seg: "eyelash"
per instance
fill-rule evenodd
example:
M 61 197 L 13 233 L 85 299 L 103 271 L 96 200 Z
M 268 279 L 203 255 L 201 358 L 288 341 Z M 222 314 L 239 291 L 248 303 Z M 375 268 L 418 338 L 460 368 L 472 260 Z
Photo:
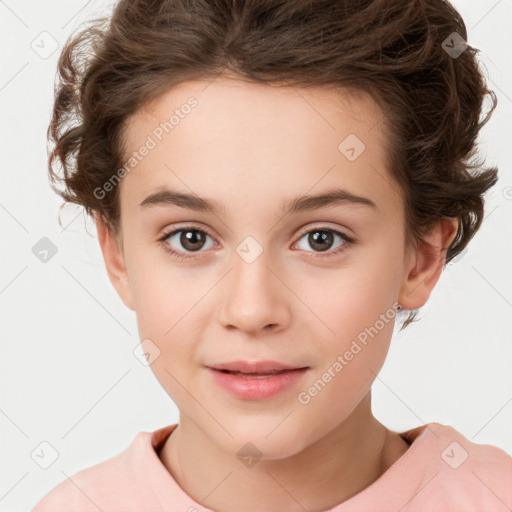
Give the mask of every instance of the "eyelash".
M 196 231 L 207 235 L 214 240 L 214 237 L 207 231 L 194 225 L 186 225 L 176 229 L 172 229 L 166 232 L 162 237 L 158 239 L 159 243 L 168 254 L 175 259 L 181 261 L 196 257 L 186 255 L 171 248 L 165 241 L 171 236 L 182 231 Z M 308 257 L 317 258 L 328 258 L 333 257 L 339 254 L 347 248 L 347 246 L 356 242 L 354 238 L 350 237 L 344 233 L 332 228 L 322 227 L 317 227 L 303 231 L 298 238 L 296 243 L 305 235 L 311 232 L 320 231 L 331 232 L 341 237 L 346 242 L 336 249 L 327 252 L 328 256 L 325 256 L 320 253 L 315 253 Z M 196 251 L 200 253 L 205 251 Z

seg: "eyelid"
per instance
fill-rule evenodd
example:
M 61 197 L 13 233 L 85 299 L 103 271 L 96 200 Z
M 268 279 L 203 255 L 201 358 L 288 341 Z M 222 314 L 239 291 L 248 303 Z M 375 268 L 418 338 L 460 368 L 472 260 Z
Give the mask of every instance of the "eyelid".
M 207 228 L 199 224 L 195 223 L 184 223 L 186 224 L 172 225 L 162 230 L 162 233 L 157 240 L 161 241 L 167 238 L 171 235 L 177 232 L 189 229 L 190 230 L 195 230 L 204 232 L 209 236 L 217 243 L 215 238 Z
M 324 222 L 320 222 L 315 225 L 308 225 L 301 229 L 298 236 L 297 241 L 303 236 L 308 233 L 315 230 L 330 230 L 337 233 L 344 238 L 349 242 L 357 242 L 357 238 L 347 233 L 345 228 L 337 227 L 330 226 L 329 223 Z
M 173 225 L 163 230 L 161 235 L 159 235 L 159 242 L 173 234 L 182 230 L 191 229 L 196 229 L 200 231 L 203 231 L 217 243 L 218 243 L 216 239 L 208 229 L 208 228 L 196 223 L 184 223 L 186 224 Z M 318 224 L 312 226 L 308 225 L 301 228 L 294 243 L 295 243 L 306 234 L 315 229 L 329 229 L 339 233 L 349 241 L 356 242 L 357 240 L 354 236 L 347 234 L 343 228 L 329 226 L 328 223 L 319 222 Z

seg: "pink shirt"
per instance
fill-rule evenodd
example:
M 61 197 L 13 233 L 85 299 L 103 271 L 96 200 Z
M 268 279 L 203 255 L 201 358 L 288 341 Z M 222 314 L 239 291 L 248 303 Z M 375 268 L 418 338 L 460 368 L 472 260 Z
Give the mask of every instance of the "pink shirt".
M 382 512 L 431 512 L 510 512 L 512 508 L 512 457 L 495 446 L 474 444 L 453 428 L 435 422 L 399 434 L 412 446 L 379 479 L 357 494 L 333 508 L 329 512 L 359 512 L 363 511 Z M 197 503 L 182 490 L 161 462 L 156 452 L 175 428 L 176 423 L 151 432 L 139 432 L 125 450 L 110 459 L 80 471 L 57 485 L 38 502 L 31 512 L 179 512 L 206 512 L 211 510 Z

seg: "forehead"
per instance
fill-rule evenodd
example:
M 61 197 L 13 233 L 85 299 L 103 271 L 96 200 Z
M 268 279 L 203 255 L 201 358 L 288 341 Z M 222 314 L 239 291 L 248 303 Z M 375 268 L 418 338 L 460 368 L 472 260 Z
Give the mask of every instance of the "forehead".
M 128 158 L 134 152 L 139 152 L 144 145 L 152 147 L 144 157 L 133 161 L 133 169 L 121 182 L 129 201 L 138 204 L 149 194 L 165 185 L 204 197 L 239 194 L 248 196 L 256 194 L 272 195 L 274 189 L 289 192 L 289 196 L 305 195 L 310 189 L 345 187 L 356 193 L 376 196 L 375 187 L 393 186 L 386 172 L 387 155 L 383 113 L 371 96 L 350 90 L 321 87 L 296 88 L 254 83 L 219 77 L 213 80 L 188 81 L 175 86 L 139 110 L 127 121 L 123 139 Z
M 211 134 L 236 128 L 240 135 L 249 128 L 276 127 L 284 127 L 288 133 L 298 134 L 304 131 L 316 131 L 320 133 L 325 130 L 337 131 L 344 127 L 359 130 L 361 137 L 366 130 L 371 130 L 383 121 L 383 115 L 378 105 L 370 95 L 355 89 L 327 87 L 291 87 L 272 84 L 262 84 L 224 77 L 183 82 L 162 93 L 154 100 L 145 104 L 127 120 L 126 142 L 129 146 L 136 145 L 140 129 L 146 132 L 155 127 L 155 122 L 169 119 L 176 112 L 172 132 L 186 132 L 186 125 L 195 125 L 194 121 L 181 123 L 190 116 L 202 125 L 202 132 L 209 130 Z M 306 126 L 298 127 L 294 121 L 307 121 Z

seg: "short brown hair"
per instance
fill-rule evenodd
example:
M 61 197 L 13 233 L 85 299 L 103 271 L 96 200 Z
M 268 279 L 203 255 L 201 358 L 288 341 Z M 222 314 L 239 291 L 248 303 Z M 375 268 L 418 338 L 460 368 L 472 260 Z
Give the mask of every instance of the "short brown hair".
M 458 217 L 458 233 L 447 251 L 445 265 L 462 251 L 482 224 L 484 209 L 483 194 L 497 182 L 497 168 L 481 169 L 483 162 L 477 160 L 477 135 L 496 107 L 496 95 L 487 88 L 475 55 L 480 51 L 468 45 L 460 55 L 450 54 L 442 43 L 455 33 L 467 41 L 466 26 L 459 12 L 446 0 L 360 0 L 356 2 L 333 0 L 119 0 L 111 16 L 93 19 L 77 34 L 69 37 L 59 59 L 54 108 L 47 138 L 55 145 L 48 158 L 51 186 L 66 201 L 83 206 L 89 215 L 96 211 L 114 234 L 119 230 L 119 186 L 100 199 L 95 194 L 124 163 L 123 132 L 128 117 L 176 84 L 192 79 L 203 79 L 227 73 L 245 80 L 278 85 L 342 87 L 371 94 L 384 111 L 388 136 L 388 169 L 398 185 L 404 201 L 407 242 L 414 243 L 444 217 Z M 486 96 L 492 102 L 485 118 L 479 119 Z M 62 163 L 62 176 L 52 168 L 56 158 Z M 415 319 L 415 311 L 403 322 L 402 329 Z M 63 190 L 56 187 L 57 182 L 63 182 Z

